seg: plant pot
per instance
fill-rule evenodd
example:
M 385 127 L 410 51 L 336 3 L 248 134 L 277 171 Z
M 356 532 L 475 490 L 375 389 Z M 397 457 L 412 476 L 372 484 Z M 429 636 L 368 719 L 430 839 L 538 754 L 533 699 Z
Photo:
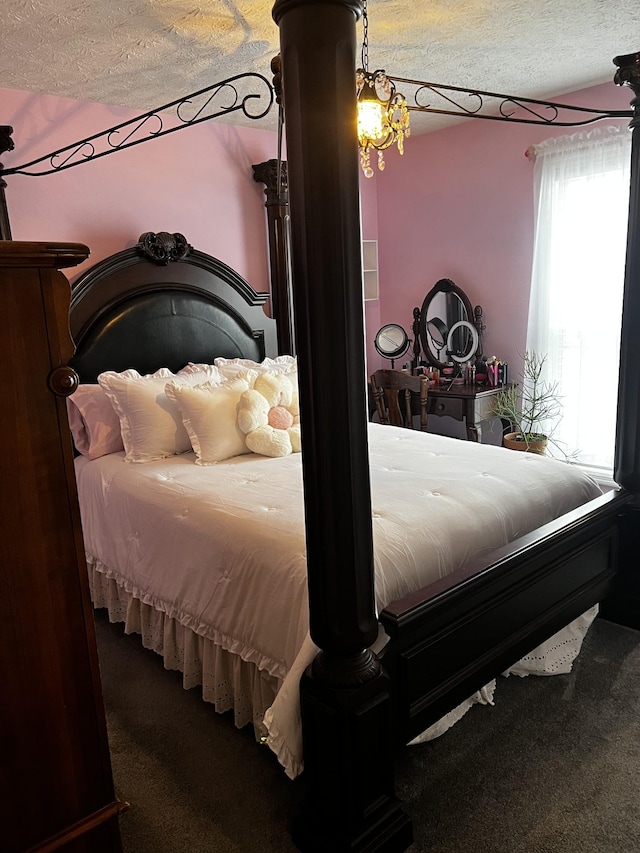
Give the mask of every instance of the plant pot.
M 530 439 L 527 443 L 520 433 L 513 432 L 504 435 L 503 440 L 503 445 L 509 449 L 535 453 L 539 455 L 545 455 L 548 442 L 548 438 L 544 437 L 537 439 Z

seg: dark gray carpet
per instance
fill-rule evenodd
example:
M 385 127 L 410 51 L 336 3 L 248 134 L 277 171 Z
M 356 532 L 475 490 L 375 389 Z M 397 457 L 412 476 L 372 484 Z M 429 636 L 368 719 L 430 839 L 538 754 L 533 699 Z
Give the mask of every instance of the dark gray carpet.
M 405 750 L 397 761 L 397 792 L 413 820 L 415 840 L 410 853 L 624 853 L 640 853 L 640 633 L 596 619 L 572 673 L 566 676 L 499 679 L 495 707 L 475 706 L 460 723 L 436 741 Z M 160 657 L 142 648 L 138 636 L 123 636 L 122 625 L 110 625 L 103 611 L 96 614 L 100 658 L 115 781 L 118 792 L 132 807 L 120 818 L 125 853 L 285 853 L 295 850 L 289 838 L 288 820 L 301 793 L 300 781 L 288 781 L 269 749 L 256 744 L 251 730 L 238 731 L 230 718 L 216 714 L 200 697 L 198 690 L 183 691 L 180 674 L 164 671 Z

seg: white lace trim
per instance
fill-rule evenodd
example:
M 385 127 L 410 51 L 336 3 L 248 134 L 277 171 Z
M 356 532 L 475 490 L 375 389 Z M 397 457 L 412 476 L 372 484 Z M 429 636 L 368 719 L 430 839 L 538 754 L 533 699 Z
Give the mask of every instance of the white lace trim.
M 544 675 L 553 675 L 571 672 L 573 662 L 579 653 L 585 636 L 588 629 L 597 615 L 599 607 L 595 605 L 572 622 L 533 650 L 505 672 L 503 675 L 517 674 L 524 677 L 529 674 Z
M 259 670 L 268 672 L 272 676 L 280 681 L 284 678 L 286 674 L 284 666 L 265 656 L 250 646 L 226 635 L 208 624 L 195 619 L 192 615 L 141 588 L 91 555 L 85 554 L 90 577 L 95 573 L 114 581 L 119 589 L 133 597 L 138 603 L 146 605 L 205 639 L 211 640 L 214 645 L 241 658 L 246 662 L 255 664 Z M 107 603 L 95 606 L 108 607 Z M 110 621 L 124 621 L 118 618 Z M 138 629 L 131 630 L 139 633 Z
M 415 738 L 409 742 L 409 745 L 417 745 L 438 738 L 461 719 L 474 704 L 494 705 L 493 698 L 497 681 L 493 680 L 486 685 L 448 713 L 437 721 L 431 726 L 422 732 Z
M 223 713 L 233 710 L 235 724 L 239 729 L 252 722 L 257 740 L 261 740 L 266 733 L 263 723 L 264 712 L 273 702 L 281 682 L 260 668 L 252 661 L 244 659 L 237 654 L 222 647 L 209 638 L 196 633 L 191 627 L 143 602 L 106 573 L 103 566 L 94 560 L 88 560 L 90 590 L 94 608 L 107 608 L 110 622 L 125 622 L 125 633 L 140 633 L 144 646 L 162 656 L 165 668 L 182 672 L 184 689 L 201 686 L 203 699 L 213 704 L 217 712 Z
M 140 600 L 140 592 L 97 560 L 87 555 L 90 592 L 94 607 L 108 609 L 110 622 L 125 622 L 125 633 L 140 633 L 144 646 L 163 656 L 165 669 L 182 671 L 184 689 L 202 685 L 202 697 L 222 713 L 233 710 L 235 724 L 239 729 L 252 722 L 257 741 L 267 742 L 291 779 L 303 771 L 303 761 L 290 749 L 286 735 L 278 730 L 270 710 L 282 682 L 256 663 L 263 656 L 221 636 L 221 644 L 205 634 L 220 636 L 205 625 L 200 633 L 193 626 L 194 620 L 183 614 L 170 615 L 164 612 L 162 602 L 153 603 L 155 599 L 149 595 Z M 502 675 L 550 675 L 570 672 L 572 665 L 580 650 L 585 634 L 598 612 L 597 604 L 531 652 Z M 492 705 L 496 683 L 494 679 L 410 742 L 412 746 L 437 738 L 458 722 L 474 704 Z

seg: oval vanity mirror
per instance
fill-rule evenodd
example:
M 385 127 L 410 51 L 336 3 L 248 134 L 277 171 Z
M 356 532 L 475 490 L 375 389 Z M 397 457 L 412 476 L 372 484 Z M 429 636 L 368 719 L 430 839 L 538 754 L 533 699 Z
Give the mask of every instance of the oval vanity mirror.
M 418 332 L 425 360 L 433 366 L 442 369 L 451 361 L 462 363 L 474 359 L 478 351 L 479 337 L 474 322 L 474 312 L 468 298 L 462 289 L 449 279 L 440 279 L 427 294 L 420 309 Z
M 385 358 L 389 359 L 393 369 L 395 359 L 400 357 L 406 353 L 410 344 L 410 340 L 405 329 L 398 324 L 391 323 L 385 325 L 379 329 L 373 342 L 378 353 Z

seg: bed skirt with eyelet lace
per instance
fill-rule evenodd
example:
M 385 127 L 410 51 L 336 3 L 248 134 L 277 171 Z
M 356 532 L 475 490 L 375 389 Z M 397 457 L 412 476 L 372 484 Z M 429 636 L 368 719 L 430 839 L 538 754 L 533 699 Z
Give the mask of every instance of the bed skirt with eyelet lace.
M 162 656 L 166 669 L 180 671 L 185 690 L 201 685 L 203 699 L 213 704 L 219 713 L 233 711 L 235 725 L 239 728 L 252 723 L 257 741 L 267 743 L 291 778 L 295 778 L 303 769 L 302 756 L 291 751 L 292 736 L 286 725 L 282 732 L 274 720 L 272 706 L 283 681 L 199 633 L 150 604 L 144 603 L 133 592 L 128 592 L 99 561 L 86 555 L 91 597 L 95 609 L 106 608 L 111 622 L 123 622 L 125 633 L 139 633 L 144 646 Z M 583 640 L 598 610 L 597 604 L 539 646 L 502 675 L 552 675 L 570 672 Z M 493 680 L 410 742 L 413 746 L 439 737 L 458 722 L 474 704 L 492 706 L 497 681 Z
M 239 728 L 252 723 L 257 740 L 262 740 L 267 732 L 262 723 L 265 711 L 272 705 L 281 681 L 238 655 L 227 651 L 211 640 L 198 634 L 178 621 L 140 600 L 126 590 L 115 580 L 99 569 L 97 562 L 88 558 L 89 588 L 95 609 L 106 608 L 111 622 L 123 622 L 125 633 L 140 633 L 143 645 L 162 656 L 165 669 L 181 671 L 184 689 L 201 686 L 203 699 L 213 704 L 219 713 L 233 712 L 235 725 Z

